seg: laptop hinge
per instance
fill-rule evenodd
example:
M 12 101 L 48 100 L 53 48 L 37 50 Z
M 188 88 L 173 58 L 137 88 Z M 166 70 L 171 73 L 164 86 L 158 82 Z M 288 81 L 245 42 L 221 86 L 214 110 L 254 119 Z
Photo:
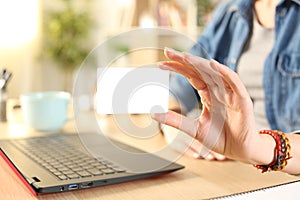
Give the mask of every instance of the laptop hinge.
M 35 196 L 37 196 L 37 194 L 35 190 L 31 186 L 31 182 L 28 183 L 27 180 L 27 178 L 23 176 L 23 174 L 19 172 L 19 171 L 10 160 L 2 150 L 0 147 L 0 158 L 1 156 L 4 160 L 9 166 L 22 182 L 31 193 L 32 194 Z

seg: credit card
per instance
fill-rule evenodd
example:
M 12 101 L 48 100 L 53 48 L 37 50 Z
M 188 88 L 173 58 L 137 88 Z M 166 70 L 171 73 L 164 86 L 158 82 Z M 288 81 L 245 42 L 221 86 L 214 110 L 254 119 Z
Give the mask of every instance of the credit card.
M 97 71 L 97 83 L 96 104 L 97 112 L 100 114 L 139 114 L 162 113 L 167 112 L 168 108 L 169 88 L 169 71 L 162 70 L 157 67 L 126 67 L 122 68 L 118 67 L 103 68 L 99 67 Z

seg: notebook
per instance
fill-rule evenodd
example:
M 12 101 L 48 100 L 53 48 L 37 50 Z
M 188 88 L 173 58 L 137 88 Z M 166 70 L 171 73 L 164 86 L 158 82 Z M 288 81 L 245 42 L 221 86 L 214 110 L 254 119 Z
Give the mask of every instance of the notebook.
M 242 200 L 262 199 L 266 200 L 267 199 L 273 200 L 278 199 L 290 199 L 288 200 L 296 199 L 294 200 L 299 199 L 300 191 L 299 192 L 300 184 L 300 180 L 290 182 L 268 187 L 246 192 L 235 194 L 230 195 L 222 197 L 213 198 L 213 199 L 224 200 L 235 200 L 244 199 Z
M 152 162 L 161 163 L 164 167 L 149 171 L 134 172 L 130 169 L 119 164 L 116 156 L 112 159 L 105 157 L 95 157 L 90 154 L 82 144 L 78 134 L 68 134 L 58 133 L 39 137 L 4 140 L 0 140 L 0 155 L 14 171 L 25 185 L 29 189 L 33 195 L 61 192 L 90 188 L 112 184 L 136 180 L 168 173 L 184 168 L 184 166 L 170 162 L 155 155 L 147 153 L 147 155 Z M 131 163 L 127 166 L 148 165 L 143 161 L 138 159 L 126 158 L 123 155 L 121 159 Z M 144 152 L 138 149 L 116 141 L 114 141 L 123 147 L 134 152 Z M 111 146 L 104 147 L 102 143 L 101 149 L 108 151 Z

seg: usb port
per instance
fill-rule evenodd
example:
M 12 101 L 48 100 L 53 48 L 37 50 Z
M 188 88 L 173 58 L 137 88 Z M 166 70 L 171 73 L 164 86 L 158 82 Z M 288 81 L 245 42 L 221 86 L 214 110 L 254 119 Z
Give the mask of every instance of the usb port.
M 68 186 L 68 190 L 73 190 L 78 189 L 78 184 L 71 184 Z
M 89 188 L 93 186 L 93 182 L 85 182 L 87 183 L 82 183 L 81 186 L 81 188 Z

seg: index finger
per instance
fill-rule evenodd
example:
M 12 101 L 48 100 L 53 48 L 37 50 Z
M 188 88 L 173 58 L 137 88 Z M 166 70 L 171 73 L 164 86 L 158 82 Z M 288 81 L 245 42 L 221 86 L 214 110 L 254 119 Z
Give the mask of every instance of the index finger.
M 218 85 L 219 87 L 223 87 L 223 82 L 221 79 L 219 71 L 214 68 L 211 67 L 210 62 L 209 60 L 196 56 L 186 53 L 179 52 L 173 49 L 169 48 L 165 48 L 165 52 L 164 52 L 166 56 L 167 57 L 172 60 L 181 63 L 184 67 L 184 69 L 181 69 L 177 68 L 178 72 L 182 74 L 183 70 L 185 72 L 189 71 L 188 76 L 192 73 L 194 74 L 193 78 L 197 78 L 197 79 L 201 78 L 207 85 Z M 184 74 L 182 75 L 186 75 L 188 74 Z

